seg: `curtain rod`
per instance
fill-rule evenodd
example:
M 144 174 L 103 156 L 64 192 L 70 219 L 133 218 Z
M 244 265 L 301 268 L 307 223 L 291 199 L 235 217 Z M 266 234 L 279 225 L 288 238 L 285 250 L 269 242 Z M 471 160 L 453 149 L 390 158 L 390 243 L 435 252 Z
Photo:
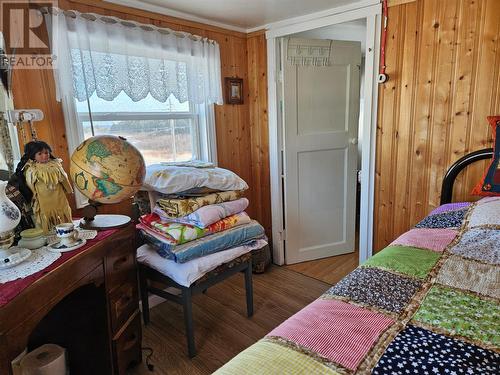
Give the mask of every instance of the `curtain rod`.
M 205 41 L 214 44 L 218 43 L 214 40 L 185 32 L 173 30 L 169 28 L 164 28 L 149 24 L 140 23 L 135 21 L 125 20 L 113 16 L 101 15 L 94 13 L 82 13 L 75 10 L 65 10 L 55 7 L 51 7 L 50 10 L 46 7 L 42 7 L 38 9 L 43 14 L 49 14 L 53 15 L 63 13 L 66 17 L 77 18 L 79 16 L 89 21 L 96 21 L 98 20 L 110 24 L 119 24 L 126 27 L 135 28 L 140 28 L 145 31 L 156 31 L 162 34 L 167 35 L 171 34 L 177 37 L 183 38 L 186 37 L 196 41 Z

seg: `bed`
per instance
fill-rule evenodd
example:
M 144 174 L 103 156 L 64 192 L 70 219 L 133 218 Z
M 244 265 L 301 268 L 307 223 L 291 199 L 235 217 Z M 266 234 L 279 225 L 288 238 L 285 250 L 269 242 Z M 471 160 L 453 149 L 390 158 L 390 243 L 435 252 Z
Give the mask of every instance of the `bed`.
M 488 374 L 500 374 L 500 197 L 486 197 L 474 203 L 449 203 L 454 178 L 462 168 L 475 160 L 491 157 L 491 149 L 477 155 L 463 158 L 450 169 L 443 185 L 443 203 L 409 231 L 403 234 L 387 247 L 366 261 L 320 297 L 280 325 L 259 341 L 238 355 L 218 370 L 216 374 Z

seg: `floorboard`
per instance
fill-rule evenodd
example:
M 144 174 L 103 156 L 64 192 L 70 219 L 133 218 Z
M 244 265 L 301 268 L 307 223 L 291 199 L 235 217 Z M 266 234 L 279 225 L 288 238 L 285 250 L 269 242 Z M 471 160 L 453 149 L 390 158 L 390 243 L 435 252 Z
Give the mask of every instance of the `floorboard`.
M 359 252 L 357 250 L 352 253 L 325 258 L 291 265 L 285 266 L 286 269 L 291 270 L 322 281 L 331 285 L 335 284 L 359 265 Z
M 182 311 L 181 306 L 171 302 L 165 302 L 151 309 L 151 322 L 147 327 L 143 327 L 143 347 L 151 347 L 154 351 L 150 362 L 155 365 L 154 374 L 210 374 L 240 352 L 258 340 L 282 322 L 318 297 L 329 288 L 330 284 L 296 272 L 286 267 L 272 266 L 265 274 L 253 275 L 254 293 L 254 316 L 248 320 L 246 313 L 244 282 L 243 274 L 239 274 L 208 289 L 207 293 L 198 295 L 193 298 L 193 312 L 195 331 L 195 338 L 198 355 L 192 359 L 188 359 Z M 140 375 L 151 374 L 144 363 L 130 371 L 130 375 Z

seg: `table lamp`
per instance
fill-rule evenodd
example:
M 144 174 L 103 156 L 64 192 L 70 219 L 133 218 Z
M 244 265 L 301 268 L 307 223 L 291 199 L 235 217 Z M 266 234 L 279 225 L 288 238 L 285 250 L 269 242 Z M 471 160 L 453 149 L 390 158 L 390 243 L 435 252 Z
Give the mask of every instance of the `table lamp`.
M 21 214 L 19 209 L 7 196 L 5 191 L 7 183 L 6 181 L 0 181 L 0 249 L 7 249 L 12 246 L 15 236 L 14 230 L 20 222 L 21 218 Z

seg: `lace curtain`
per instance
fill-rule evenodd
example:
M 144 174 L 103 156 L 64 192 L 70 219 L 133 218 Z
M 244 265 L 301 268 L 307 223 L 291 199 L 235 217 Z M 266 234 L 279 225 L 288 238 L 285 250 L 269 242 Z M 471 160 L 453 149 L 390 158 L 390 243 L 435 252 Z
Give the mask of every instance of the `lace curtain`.
M 123 90 L 133 101 L 138 101 L 149 95 L 164 103 L 172 93 L 180 102 L 190 101 L 194 103 L 222 104 L 221 71 L 219 46 L 216 42 L 189 34 L 123 20 L 114 17 L 80 13 L 75 11 L 64 11 L 57 10 L 51 15 L 46 15 L 48 28 L 57 31 L 56 40 L 57 69 L 54 70 L 57 89 L 56 95 L 58 100 L 68 95 L 83 101 L 96 93 L 98 97 L 111 101 Z M 56 27 L 51 27 L 52 22 Z

